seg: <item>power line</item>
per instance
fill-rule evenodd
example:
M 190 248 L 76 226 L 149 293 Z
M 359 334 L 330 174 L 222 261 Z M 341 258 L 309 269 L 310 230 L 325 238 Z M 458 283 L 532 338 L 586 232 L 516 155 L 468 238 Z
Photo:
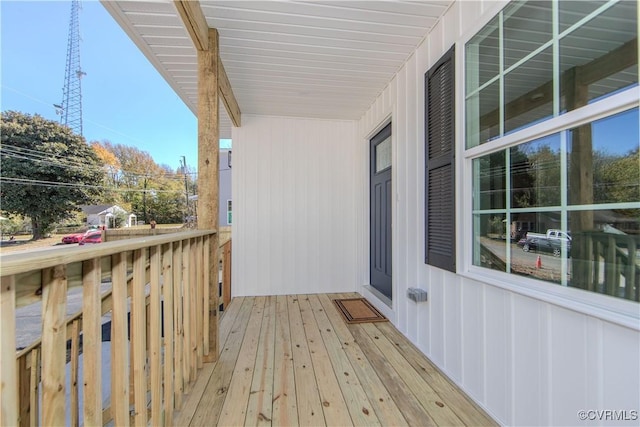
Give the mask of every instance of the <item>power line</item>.
M 90 169 L 103 172 L 105 167 L 99 165 L 91 164 L 83 160 L 72 160 L 63 157 L 57 158 L 58 155 L 48 153 L 41 151 L 21 147 L 11 146 L 4 144 L 0 148 L 0 153 L 8 157 L 15 158 L 37 162 L 44 165 L 83 170 Z M 118 168 L 119 172 L 129 177 L 136 177 L 140 178 L 147 177 L 164 178 L 178 181 L 182 181 L 182 174 L 165 172 L 159 173 L 143 173 L 128 171 Z M 187 173 L 190 175 L 197 175 L 197 173 Z
M 113 188 L 104 186 L 76 183 L 70 183 L 40 180 L 20 178 L 16 178 L 1 176 L 0 179 L 0 183 L 23 185 L 43 186 L 53 188 L 57 187 L 74 188 L 89 188 L 100 189 L 117 192 L 128 192 L 151 193 L 181 193 L 183 190 L 168 190 L 146 189 L 118 188 Z

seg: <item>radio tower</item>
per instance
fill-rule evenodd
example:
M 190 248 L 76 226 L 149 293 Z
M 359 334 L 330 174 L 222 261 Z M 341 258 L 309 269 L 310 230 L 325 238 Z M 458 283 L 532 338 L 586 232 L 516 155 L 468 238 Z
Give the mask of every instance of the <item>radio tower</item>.
M 71 0 L 71 15 L 70 19 L 67 51 L 65 73 L 65 80 L 63 90 L 63 99 L 61 105 L 55 105 L 57 111 L 61 116 L 61 124 L 65 125 L 79 135 L 83 135 L 82 105 L 81 78 L 87 74 L 82 71 L 80 63 L 80 43 L 79 20 L 79 11 L 80 7 L 79 0 Z

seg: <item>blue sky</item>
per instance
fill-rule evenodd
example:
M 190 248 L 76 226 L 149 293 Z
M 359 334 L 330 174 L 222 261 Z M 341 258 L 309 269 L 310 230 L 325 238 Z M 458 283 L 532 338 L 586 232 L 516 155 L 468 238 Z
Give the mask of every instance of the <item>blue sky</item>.
M 195 117 L 112 18 L 99 2 L 84 0 L 79 17 L 81 38 L 81 66 L 86 75 L 82 81 L 84 135 L 87 141 L 104 140 L 136 147 L 151 154 L 156 163 L 169 165 L 174 169 L 179 167 L 181 156 L 186 156 L 188 166 L 195 168 L 197 164 L 197 121 Z M 15 110 L 59 121 L 52 104 L 61 104 L 64 81 L 66 52 L 71 3 L 67 1 L 0 1 L 1 27 L 1 93 L 0 104 L 2 111 Z

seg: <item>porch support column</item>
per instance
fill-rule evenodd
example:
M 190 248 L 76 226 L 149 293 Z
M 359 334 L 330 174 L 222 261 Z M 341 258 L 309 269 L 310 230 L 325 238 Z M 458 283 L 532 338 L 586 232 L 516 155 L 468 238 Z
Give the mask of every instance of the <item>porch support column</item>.
M 218 85 L 218 32 L 214 29 L 208 29 L 208 41 L 206 49 L 198 49 L 198 180 L 198 196 L 197 219 L 198 229 L 213 230 L 218 230 L 219 218 L 219 112 Z M 209 353 L 203 357 L 206 362 L 214 362 L 218 356 L 218 262 L 219 236 L 216 232 L 209 245 L 209 282 L 204 285 L 209 287 Z

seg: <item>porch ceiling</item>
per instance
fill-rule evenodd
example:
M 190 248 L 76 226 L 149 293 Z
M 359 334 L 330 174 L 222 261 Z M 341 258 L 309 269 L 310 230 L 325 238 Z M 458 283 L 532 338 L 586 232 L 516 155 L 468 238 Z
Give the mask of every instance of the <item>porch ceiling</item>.
M 200 4 L 209 26 L 219 31 L 220 55 L 242 113 L 251 114 L 339 119 L 359 119 L 454 0 L 404 1 L 304 1 L 286 2 L 264 1 L 217 1 L 201 0 Z M 197 115 L 197 52 L 172 2 L 108 1 L 101 2 L 190 109 Z M 225 110 L 221 108 L 220 138 L 231 138 L 231 122 Z

